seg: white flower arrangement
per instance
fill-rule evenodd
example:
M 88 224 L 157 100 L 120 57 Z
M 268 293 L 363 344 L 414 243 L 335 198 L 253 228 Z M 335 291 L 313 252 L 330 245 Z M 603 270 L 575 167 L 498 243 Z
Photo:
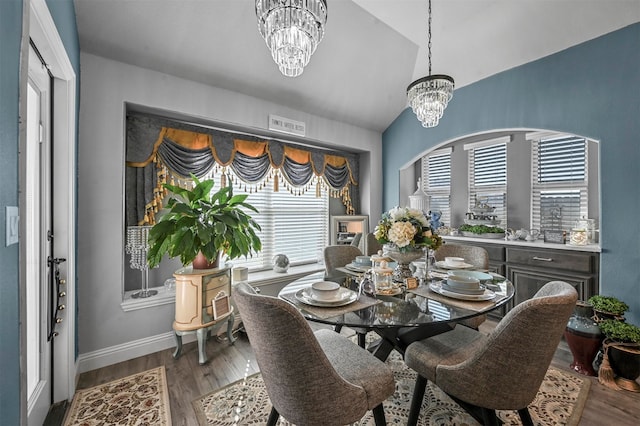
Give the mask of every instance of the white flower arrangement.
M 395 207 L 382 215 L 382 217 L 375 229 L 375 238 L 382 244 L 392 244 L 402 251 L 408 251 L 417 248 L 427 248 L 435 250 L 442 245 L 442 239 L 430 226 L 429 218 L 420 210 L 407 207 Z

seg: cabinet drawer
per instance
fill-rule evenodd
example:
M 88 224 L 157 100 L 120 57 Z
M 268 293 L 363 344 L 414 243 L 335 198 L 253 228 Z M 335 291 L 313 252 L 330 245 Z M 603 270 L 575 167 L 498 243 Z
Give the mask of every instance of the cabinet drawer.
M 487 244 L 487 245 L 482 246 L 488 253 L 490 261 L 504 261 L 505 259 L 505 248 L 503 247 L 496 246 Z
M 589 273 L 593 272 L 593 264 L 591 255 L 587 254 L 545 250 L 536 250 L 507 248 L 507 262 L 510 264 L 518 264 L 541 268 L 539 267 L 548 268 L 559 269 L 577 272 Z

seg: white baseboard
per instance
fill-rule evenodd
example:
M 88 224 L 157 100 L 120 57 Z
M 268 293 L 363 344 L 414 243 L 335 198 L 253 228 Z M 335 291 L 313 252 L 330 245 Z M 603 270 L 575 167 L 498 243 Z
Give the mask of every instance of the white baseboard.
M 173 331 L 136 340 L 79 355 L 77 365 L 77 374 L 79 374 L 164 350 L 174 348 L 176 344 Z M 319 264 L 311 264 L 292 267 L 288 273 L 276 273 L 270 270 L 258 273 L 250 274 L 249 281 L 253 286 L 262 287 L 264 294 L 276 296 L 281 288 L 290 282 L 311 273 L 323 270 Z M 158 297 L 146 299 L 133 299 L 125 301 L 122 305 L 124 311 L 147 308 L 161 304 L 173 303 L 173 295 L 165 294 L 164 288 L 158 288 Z M 195 333 L 183 336 L 183 344 L 194 342 L 196 338 Z M 233 329 L 237 329 L 240 321 L 238 312 Z M 224 328 L 219 330 L 217 334 L 224 334 Z
M 78 357 L 78 374 L 89 371 L 150 354 L 171 348 L 175 348 L 176 344 L 173 331 L 141 339 L 83 354 Z M 195 334 L 183 335 L 183 344 L 189 343 L 196 340 Z

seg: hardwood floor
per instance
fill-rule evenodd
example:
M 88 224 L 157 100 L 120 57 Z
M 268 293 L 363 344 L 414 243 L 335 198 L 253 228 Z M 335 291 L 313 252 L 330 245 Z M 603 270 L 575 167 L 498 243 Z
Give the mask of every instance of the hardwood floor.
M 211 338 L 207 345 L 208 363 L 202 367 L 198 363 L 196 342 L 184 345 L 182 356 L 177 360 L 173 359 L 171 349 L 81 374 L 79 378 L 78 389 L 86 388 L 162 365 L 165 366 L 170 395 L 171 410 L 173 426 L 198 426 L 191 402 L 197 397 L 243 378 L 249 360 L 249 375 L 258 372 L 257 365 L 245 333 L 239 333 L 237 341 L 233 345 Z M 613 391 L 599 384 L 596 378 L 590 378 L 591 386 L 588 398 L 579 424 L 583 426 L 599 425 L 634 426 L 639 425 L 640 413 L 640 394 L 623 391 Z M 568 370 L 572 357 L 565 342 L 561 342 L 551 364 L 560 369 Z M 481 330 L 485 332 L 491 330 L 496 324 L 490 320 L 481 325 Z M 342 332 L 349 333 L 349 329 Z

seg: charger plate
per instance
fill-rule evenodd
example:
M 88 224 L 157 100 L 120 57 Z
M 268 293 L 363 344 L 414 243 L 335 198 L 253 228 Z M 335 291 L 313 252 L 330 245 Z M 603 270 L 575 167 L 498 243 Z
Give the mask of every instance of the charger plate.
M 295 294 L 295 298 L 302 303 L 313 306 L 322 307 L 338 307 L 347 305 L 357 300 L 359 294 L 342 286 L 339 290 L 339 293 L 335 300 L 331 301 L 321 301 L 314 298 L 310 287 L 298 290 Z
M 441 295 L 452 298 L 461 300 L 474 301 L 486 301 L 494 299 L 497 295 L 492 290 L 486 289 L 484 293 L 480 295 L 473 295 L 457 293 L 448 291 L 442 288 L 441 283 L 429 283 L 429 289 Z

